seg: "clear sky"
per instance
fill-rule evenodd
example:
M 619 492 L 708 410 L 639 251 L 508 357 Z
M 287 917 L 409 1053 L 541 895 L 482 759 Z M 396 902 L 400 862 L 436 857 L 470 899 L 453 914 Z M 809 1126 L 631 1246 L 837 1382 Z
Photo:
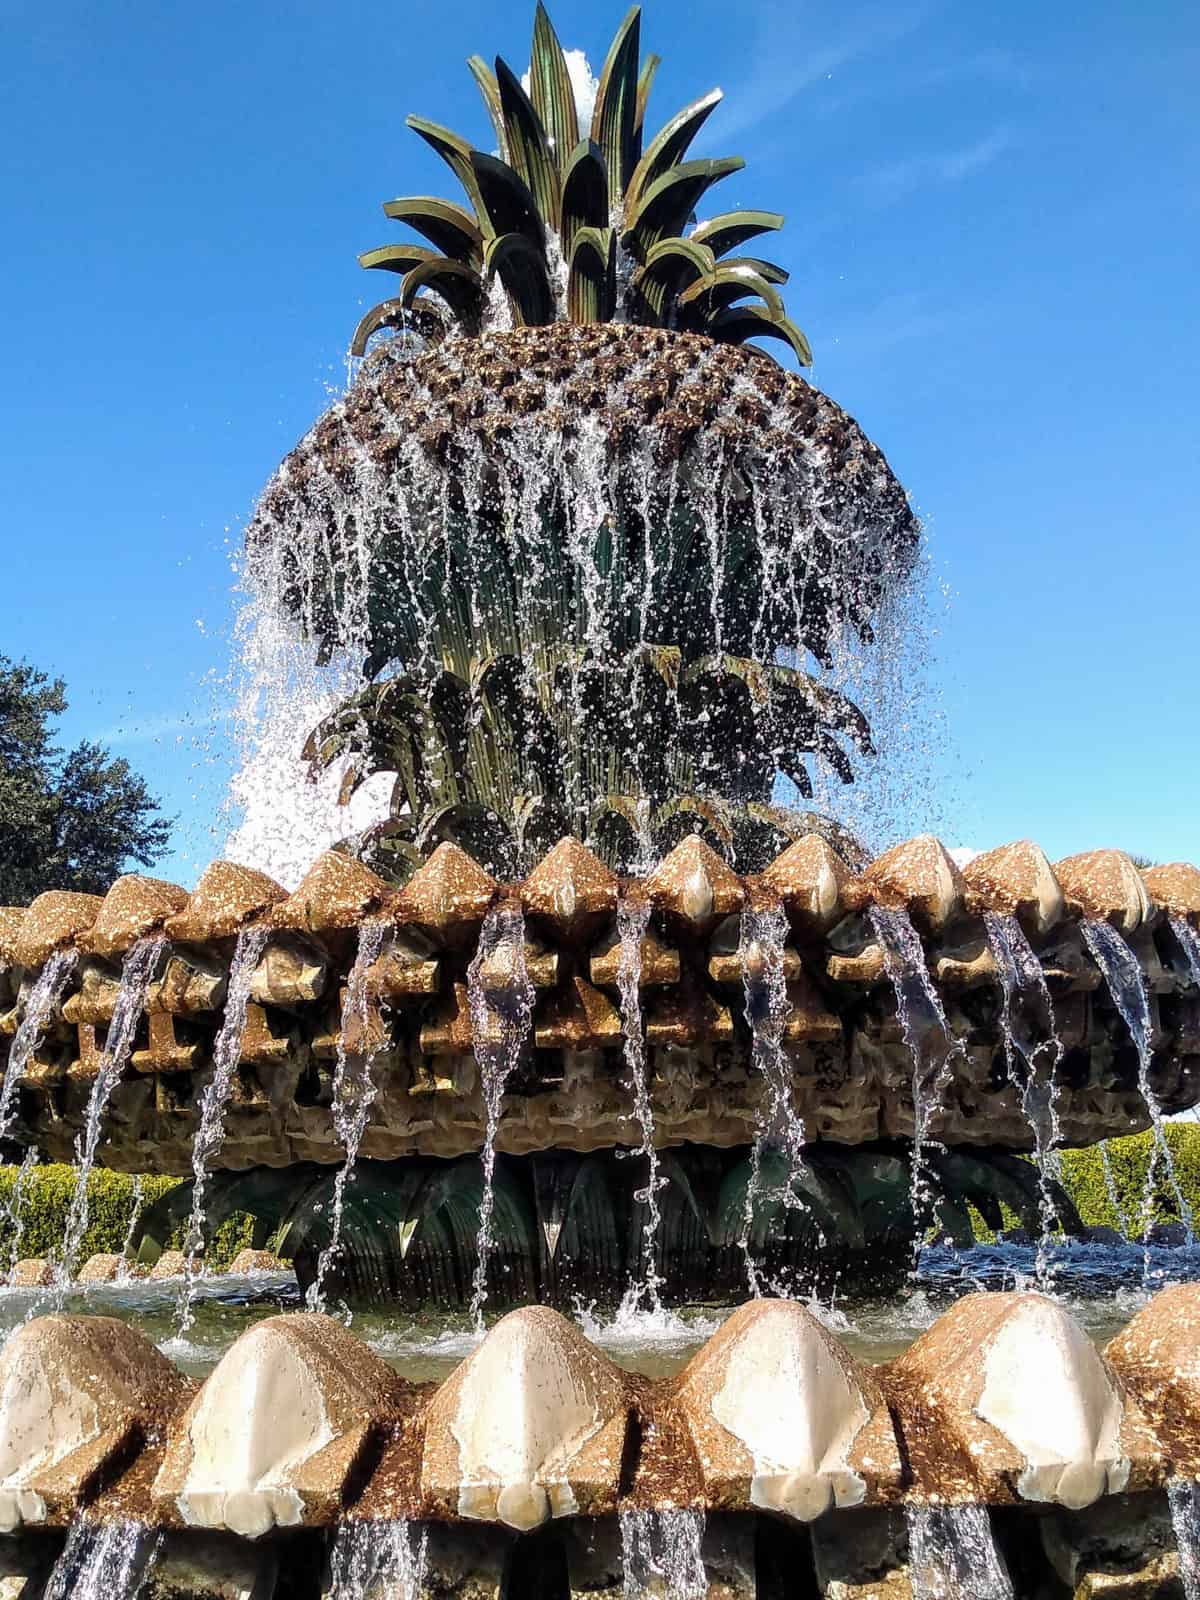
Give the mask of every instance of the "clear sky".
M 945 747 L 932 771 L 948 843 L 983 846 L 1032 835 L 1054 856 L 1110 843 L 1161 859 L 1200 858 L 1196 687 L 1200 674 L 1196 429 L 1200 19 L 1182 0 L 1079 5 L 906 3 L 717 4 L 715 0 L 647 0 L 642 42 L 665 57 L 651 108 L 657 122 L 718 82 L 728 97 L 706 132 L 708 153 L 743 153 L 749 169 L 722 187 L 723 205 L 769 205 L 790 217 L 771 252 L 792 271 L 788 305 L 816 348 L 814 376 L 882 445 L 927 523 L 935 581 Z M 186 825 L 166 870 L 186 883 L 220 844 L 203 830 L 225 777 L 220 735 L 199 749 L 194 728 L 230 655 L 230 551 L 267 475 L 343 380 L 347 338 L 373 291 L 354 256 L 397 233 L 378 206 L 396 193 L 454 193 L 451 176 L 402 122 L 414 110 L 491 144 L 465 58 L 475 50 L 525 67 L 533 3 L 214 0 L 192 7 L 173 1 L 0 0 L 0 181 L 5 364 L 3 650 L 66 677 L 73 702 L 65 735 L 100 737 L 138 766 Z M 622 8 L 564 0 L 552 9 L 563 42 L 600 61 Z

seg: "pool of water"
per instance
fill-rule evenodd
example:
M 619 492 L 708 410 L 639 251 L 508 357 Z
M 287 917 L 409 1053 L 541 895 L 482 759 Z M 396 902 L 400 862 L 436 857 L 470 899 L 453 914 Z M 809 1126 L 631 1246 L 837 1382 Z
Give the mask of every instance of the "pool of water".
M 967 1251 L 939 1248 L 924 1251 L 918 1272 L 900 1293 L 884 1300 L 845 1296 L 830 1303 L 805 1302 L 860 1360 L 885 1361 L 901 1353 L 956 1299 L 974 1290 L 1043 1288 L 1067 1306 L 1099 1344 L 1114 1336 L 1157 1290 L 1177 1281 L 1200 1281 L 1200 1248 L 1152 1248 L 1071 1243 L 1047 1251 L 1040 1274 L 1037 1250 L 1017 1245 L 979 1246 Z M 177 1337 L 178 1283 L 170 1281 L 91 1285 L 69 1296 L 65 1310 L 118 1317 L 135 1325 L 183 1370 L 195 1376 L 206 1376 L 237 1336 L 262 1317 L 300 1307 L 294 1278 L 281 1276 L 216 1277 L 198 1286 L 195 1321 L 186 1339 Z M 577 1306 L 574 1317 L 583 1332 L 623 1368 L 654 1378 L 672 1374 L 719 1328 L 730 1307 L 696 1305 L 656 1313 L 623 1307 Z M 333 1308 L 357 1334 L 408 1379 L 420 1382 L 442 1380 L 476 1345 L 477 1339 L 466 1313 L 412 1313 Z M 43 1291 L 0 1288 L 0 1338 L 50 1307 Z

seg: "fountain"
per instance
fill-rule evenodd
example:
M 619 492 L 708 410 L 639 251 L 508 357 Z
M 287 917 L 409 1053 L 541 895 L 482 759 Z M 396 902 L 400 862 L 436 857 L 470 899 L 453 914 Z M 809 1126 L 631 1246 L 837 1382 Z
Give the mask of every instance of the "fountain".
M 1126 1256 L 1090 1237 L 1060 1181 L 1060 1152 L 1099 1145 L 1126 1134 L 1148 1132 L 1168 1159 L 1164 1118 L 1200 1105 L 1200 870 L 1096 849 L 1052 864 L 1030 840 L 990 849 L 961 869 L 932 834 L 873 852 L 826 814 L 828 786 L 869 772 L 889 734 L 860 684 L 896 644 L 920 567 L 920 527 L 886 460 L 851 417 L 758 343 L 805 367 L 811 351 L 781 298 L 787 273 L 754 251 L 784 220 L 767 210 L 708 211 L 710 190 L 742 164 L 691 153 L 720 96 L 706 95 L 652 134 L 647 113 L 658 57 L 642 58 L 638 8 L 620 24 L 586 118 L 549 16 L 537 4 L 529 76 L 471 59 L 492 129 L 481 149 L 423 117 L 409 123 L 455 174 L 466 201 L 401 197 L 383 209 L 411 233 L 361 258 L 400 281 L 353 334 L 351 382 L 269 481 L 246 536 L 248 703 L 322 691 L 303 759 L 347 798 L 387 773 L 387 814 L 309 860 L 276 851 L 286 886 L 253 865 L 214 861 L 191 890 L 131 873 L 98 897 L 51 892 L 0 913 L 0 1135 L 22 1174 L 12 1201 L 13 1233 L 42 1155 L 80 1167 L 49 1314 L 29 1294 L 45 1263 L 13 1260 L 0 1311 L 0 1593 L 354 1600 L 543 1596 L 759 1597 L 1194 1595 L 1200 1462 L 1200 1296 L 1194 1252 L 1139 1239 L 1148 1271 L 1134 1303 L 1114 1293 Z M 183 1179 L 129 1218 L 124 1271 L 79 1262 L 94 1165 Z M 252 1217 L 254 1250 L 228 1281 L 207 1266 L 214 1234 L 232 1216 Z M 1037 1254 L 976 1242 L 1016 1221 L 1038 1239 Z

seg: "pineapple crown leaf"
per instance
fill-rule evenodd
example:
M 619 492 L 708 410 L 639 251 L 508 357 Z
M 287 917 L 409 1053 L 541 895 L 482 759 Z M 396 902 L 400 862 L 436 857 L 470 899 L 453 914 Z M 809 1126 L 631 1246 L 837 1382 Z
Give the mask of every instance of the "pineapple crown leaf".
M 489 282 L 499 279 L 515 323 L 532 327 L 562 320 L 579 323 L 624 319 L 738 343 L 767 336 L 790 346 L 801 366 L 812 363 L 809 342 L 787 315 L 779 289 L 788 279 L 782 268 L 754 257 L 726 257 L 749 240 L 782 227 L 783 216 L 765 210 L 734 210 L 695 224 L 695 209 L 714 185 L 745 166 L 740 157 L 686 160 L 692 143 L 722 98 L 717 89 L 685 107 L 644 143 L 645 111 L 660 58 L 640 59 L 640 6 L 629 10 L 612 42 L 599 79 L 591 128 L 582 129 L 568 62 L 542 0 L 535 10 L 528 89 L 500 57 L 492 68 L 478 55 L 468 61 L 495 132 L 498 154 L 485 153 L 437 123 L 411 115 L 407 124 L 447 162 L 466 194 L 467 206 L 423 195 L 385 202 L 384 214 L 419 233 L 428 245 L 402 244 L 376 248 L 359 257 L 362 266 L 401 274 L 400 294 L 367 313 L 356 330 L 352 351 L 360 355 L 378 330 L 412 326 L 435 339 L 454 327 L 474 335 L 484 323 Z M 431 296 L 446 304 L 449 319 L 427 304 Z

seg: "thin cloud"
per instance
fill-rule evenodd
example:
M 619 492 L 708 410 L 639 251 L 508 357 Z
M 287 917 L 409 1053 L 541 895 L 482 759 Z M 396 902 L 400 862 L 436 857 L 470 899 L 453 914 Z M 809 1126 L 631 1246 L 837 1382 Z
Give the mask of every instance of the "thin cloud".
M 737 83 L 721 110 L 714 132 L 723 141 L 747 133 L 781 111 L 808 88 L 853 61 L 870 55 L 914 32 L 934 10 L 932 3 L 917 3 L 906 7 L 869 9 L 840 35 L 823 41 L 813 39 L 810 19 L 799 16 L 793 6 L 768 5 L 749 47 L 749 55 L 758 64 L 747 78 Z
M 858 180 L 859 187 L 871 198 L 880 204 L 892 203 L 923 187 L 956 183 L 986 168 L 1010 149 L 1015 141 L 1011 130 L 1002 127 L 961 148 L 913 156 L 883 165 L 863 174 Z

